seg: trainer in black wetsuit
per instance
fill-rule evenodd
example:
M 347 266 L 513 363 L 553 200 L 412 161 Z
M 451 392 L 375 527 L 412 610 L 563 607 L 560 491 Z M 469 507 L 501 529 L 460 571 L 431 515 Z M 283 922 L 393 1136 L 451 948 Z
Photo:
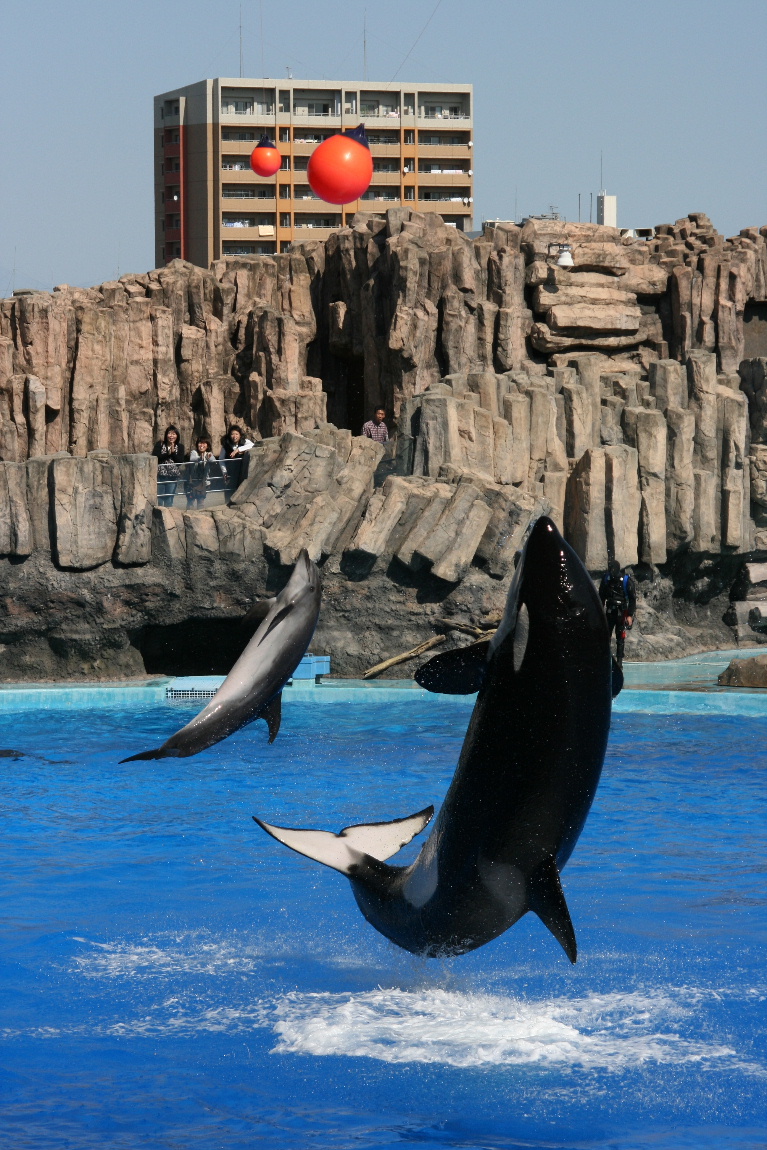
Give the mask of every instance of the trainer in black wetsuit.
M 622 573 L 617 560 L 611 559 L 599 586 L 599 596 L 604 608 L 611 637 L 614 629 L 616 634 L 616 654 L 618 666 L 622 666 L 626 633 L 633 624 L 636 608 L 636 586 L 630 574 Z

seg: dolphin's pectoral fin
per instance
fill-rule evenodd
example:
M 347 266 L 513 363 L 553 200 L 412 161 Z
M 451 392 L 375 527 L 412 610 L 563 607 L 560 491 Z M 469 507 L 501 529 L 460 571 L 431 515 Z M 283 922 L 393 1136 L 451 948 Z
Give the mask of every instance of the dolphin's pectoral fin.
M 258 601 L 254 603 L 240 621 L 243 625 L 256 622 L 260 623 L 265 619 L 275 602 L 274 598 Z
M 544 924 L 561 944 L 571 962 L 575 964 L 577 956 L 577 946 L 575 934 L 563 891 L 555 859 L 551 855 L 537 867 L 528 880 L 528 908 L 535 912 Z
M 337 834 L 331 832 L 277 827 L 266 823 L 254 816 L 254 821 L 274 838 L 299 853 L 349 876 L 354 868 L 367 856 L 378 861 L 384 861 L 393 855 L 423 829 L 431 819 L 434 808 L 430 806 L 417 814 L 387 823 L 364 824 L 347 827 Z
M 259 645 L 278 627 L 281 622 L 289 616 L 294 609 L 293 603 L 289 603 L 281 608 L 271 621 L 265 633 L 259 640 Z
M 477 692 L 481 687 L 486 671 L 489 648 L 488 640 L 481 640 L 474 644 L 437 655 L 416 671 L 415 680 L 420 686 L 432 692 L 454 694 L 469 694 Z
M 269 733 L 269 744 L 273 743 L 276 738 L 280 728 L 281 720 L 281 704 L 282 694 L 281 692 L 263 707 L 259 713 L 258 717 L 263 719 L 267 722 Z
M 614 656 L 612 656 L 612 687 L 611 685 L 612 697 L 615 698 L 620 692 L 624 685 L 624 678 L 622 670 Z

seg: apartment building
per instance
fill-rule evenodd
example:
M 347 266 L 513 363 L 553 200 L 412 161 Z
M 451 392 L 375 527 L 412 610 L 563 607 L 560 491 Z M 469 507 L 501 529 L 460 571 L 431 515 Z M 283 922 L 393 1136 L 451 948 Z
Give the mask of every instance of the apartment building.
M 471 230 L 473 210 L 473 90 L 471 85 L 406 84 L 215 78 L 162 94 L 154 99 L 156 264 L 160 266 L 179 256 L 203 267 L 222 255 L 275 253 L 287 250 L 293 241 L 309 238 L 323 239 L 361 210 L 376 214 L 399 205 L 440 213 L 447 222 L 463 230 Z M 306 172 L 312 150 L 327 137 L 365 122 L 375 170 L 370 189 L 356 202 L 342 207 L 321 201 L 310 189 Z M 283 157 L 282 168 L 273 179 L 261 179 L 250 170 L 249 155 L 264 131 L 274 139 Z

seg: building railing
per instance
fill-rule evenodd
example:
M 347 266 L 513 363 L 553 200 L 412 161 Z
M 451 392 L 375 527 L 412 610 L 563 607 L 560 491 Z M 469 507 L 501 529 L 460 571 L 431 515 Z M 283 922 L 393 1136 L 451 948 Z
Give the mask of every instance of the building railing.
M 469 114 L 464 112 L 435 112 L 424 110 L 419 114 L 421 119 L 461 120 L 467 120 L 471 118 Z
M 158 466 L 157 485 L 158 506 L 175 507 L 188 510 L 228 505 L 243 476 L 243 458 L 235 458 L 223 461 L 214 460 L 209 462 L 195 461 L 179 464 L 160 462 Z

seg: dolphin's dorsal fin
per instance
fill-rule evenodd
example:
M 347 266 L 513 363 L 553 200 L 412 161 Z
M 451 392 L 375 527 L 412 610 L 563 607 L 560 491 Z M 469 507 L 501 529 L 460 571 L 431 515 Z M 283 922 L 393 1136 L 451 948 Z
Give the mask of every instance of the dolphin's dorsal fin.
M 270 835 L 297 852 L 347 875 L 367 856 L 378 861 L 384 861 L 395 854 L 416 835 L 421 832 L 433 816 L 434 808 L 431 806 L 409 817 L 384 823 L 362 824 L 347 827 L 338 833 L 316 830 L 305 830 L 272 826 L 253 816 L 255 822 Z
M 269 731 L 269 744 L 273 743 L 276 738 L 280 728 L 281 720 L 281 709 L 282 691 L 265 705 L 259 713 L 258 717 L 264 719 L 267 723 Z
M 482 685 L 486 671 L 489 648 L 489 640 L 481 640 L 474 644 L 434 656 L 416 672 L 415 679 L 420 686 L 432 692 L 452 694 L 469 694 L 477 692 Z
M 571 962 L 575 964 L 577 957 L 577 946 L 575 934 L 563 891 L 555 859 L 550 855 L 536 869 L 528 880 L 527 892 L 529 909 L 533 910 L 562 946 Z

